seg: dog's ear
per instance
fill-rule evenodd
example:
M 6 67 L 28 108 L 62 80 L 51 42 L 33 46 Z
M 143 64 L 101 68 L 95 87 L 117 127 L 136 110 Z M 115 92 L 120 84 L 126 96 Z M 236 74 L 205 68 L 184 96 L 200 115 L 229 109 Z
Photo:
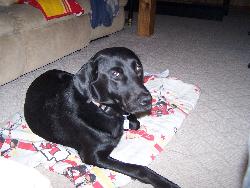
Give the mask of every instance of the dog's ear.
M 107 87 L 107 83 L 104 82 L 107 80 L 105 80 L 100 77 L 99 70 L 99 66 L 101 62 L 105 61 L 103 56 L 99 53 L 98 53 L 90 59 L 87 63 L 83 65 L 79 71 L 75 74 L 74 79 L 74 84 L 77 89 L 82 95 L 87 96 L 88 96 L 88 102 L 95 100 L 96 102 L 108 104 L 113 104 L 113 100 L 109 99 L 108 94 Z
M 102 63 L 106 61 L 106 58 L 101 54 L 99 54 L 93 58 L 90 63 L 91 67 L 91 69 L 89 77 L 89 87 L 92 98 L 97 102 L 105 104 L 113 104 L 113 100 L 111 98 L 110 100 L 108 89 L 108 79 L 105 79 L 105 74 L 101 74 L 99 70 L 102 66 L 100 66 Z
M 96 79 L 98 75 L 98 68 L 97 64 L 95 64 L 93 56 L 87 63 L 83 65 L 79 71 L 74 75 L 74 85 L 76 88 L 81 94 L 82 95 L 88 97 L 88 101 L 89 103 L 92 99 L 91 94 L 89 90 L 89 83 Z

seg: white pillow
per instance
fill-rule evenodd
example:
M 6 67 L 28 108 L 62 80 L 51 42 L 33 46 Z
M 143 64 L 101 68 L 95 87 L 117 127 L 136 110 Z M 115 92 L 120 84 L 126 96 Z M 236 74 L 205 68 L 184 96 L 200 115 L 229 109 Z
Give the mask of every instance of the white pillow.
M 0 184 L 1 187 L 5 188 L 19 188 L 17 187 L 24 188 L 52 188 L 50 181 L 48 179 L 35 169 L 14 161 L 10 159 L 6 159 L 2 157 L 0 157 L 0 168 L 1 166 L 0 175 L 1 179 Z

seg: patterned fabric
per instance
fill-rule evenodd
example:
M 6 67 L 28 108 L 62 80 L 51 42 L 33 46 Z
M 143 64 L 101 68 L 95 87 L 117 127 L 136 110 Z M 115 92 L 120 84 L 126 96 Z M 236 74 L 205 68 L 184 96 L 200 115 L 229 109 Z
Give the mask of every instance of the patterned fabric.
M 125 132 L 119 144 L 112 153 L 111 156 L 125 162 L 139 164 L 147 166 L 163 151 L 164 147 L 171 139 L 178 130 L 186 116 L 194 109 L 200 94 L 200 89 L 193 85 L 184 83 L 174 78 L 164 78 L 154 75 L 144 77 L 145 84 L 151 93 L 153 98 L 153 107 L 150 115 L 140 118 L 141 126 L 140 130 L 130 130 Z M 86 187 L 103 188 L 120 187 L 130 182 L 131 178 L 122 174 L 109 170 L 100 168 L 82 163 L 77 153 L 74 149 L 57 144 L 49 142 L 33 134 L 29 128 L 22 115 L 18 113 L 0 129 L 0 151 L 2 157 L 9 158 L 32 167 L 42 164 L 45 168 L 63 175 L 70 179 L 74 183 L 76 187 Z
M 81 15 L 84 11 L 82 7 L 74 0 L 19 0 L 18 3 L 23 4 L 21 3 L 25 3 L 29 4 L 38 9 L 41 10 L 47 20 L 54 19 L 52 18 L 57 18 L 68 15 L 73 14 L 77 15 Z

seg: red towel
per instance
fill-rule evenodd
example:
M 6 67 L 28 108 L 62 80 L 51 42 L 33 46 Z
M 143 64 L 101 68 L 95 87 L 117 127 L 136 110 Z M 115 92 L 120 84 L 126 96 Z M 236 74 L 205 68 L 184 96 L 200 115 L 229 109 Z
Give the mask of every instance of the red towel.
M 74 0 L 19 0 L 18 3 L 21 4 L 25 3 L 29 4 L 34 7 L 42 11 L 42 12 L 47 20 L 54 19 L 52 18 L 57 18 L 68 15 L 72 14 L 79 15 L 80 15 L 85 12 L 84 11 L 80 4 L 78 3 Z

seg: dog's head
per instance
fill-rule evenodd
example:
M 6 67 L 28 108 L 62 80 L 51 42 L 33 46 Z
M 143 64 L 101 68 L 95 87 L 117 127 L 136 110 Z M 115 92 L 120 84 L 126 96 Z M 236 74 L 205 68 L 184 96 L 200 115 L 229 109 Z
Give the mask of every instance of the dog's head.
M 121 47 L 115 47 L 111 48 L 108 48 L 100 51 L 93 56 L 86 65 L 88 68 L 84 67 L 85 71 L 80 71 L 79 74 L 85 74 L 85 75 L 81 81 L 88 82 L 89 90 L 90 97 L 95 101 L 101 104 L 113 107 L 118 108 L 128 113 L 138 113 L 147 111 L 151 109 L 151 102 L 152 98 L 149 92 L 143 84 L 143 68 L 141 63 L 139 59 L 135 53 L 127 48 Z M 89 76 L 86 79 L 86 74 Z

